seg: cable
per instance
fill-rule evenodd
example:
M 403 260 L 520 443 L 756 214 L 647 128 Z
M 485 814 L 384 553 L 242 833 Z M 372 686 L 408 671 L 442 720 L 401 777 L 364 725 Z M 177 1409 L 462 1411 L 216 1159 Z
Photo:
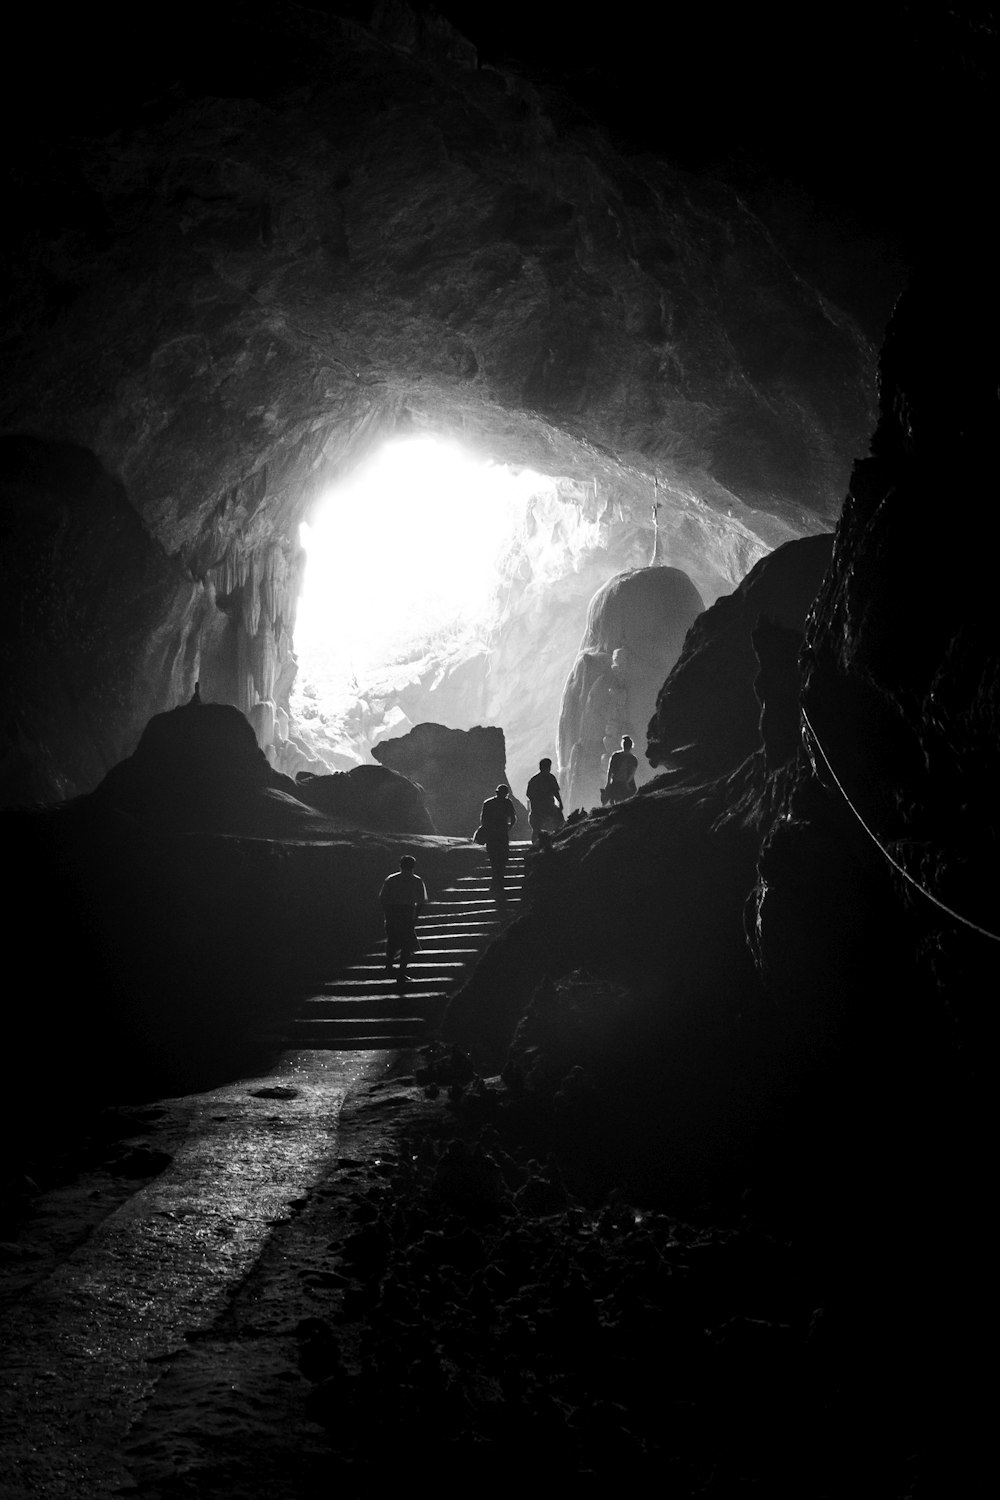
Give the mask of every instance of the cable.
M 894 869 L 917 890 L 954 920 L 995 942 L 1000 942 L 1000 936 L 965 917 L 942 901 L 912 876 L 885 847 L 869 826 L 851 799 L 836 773 L 822 744 L 804 708 L 800 705 L 802 720 L 844 800 L 865 832 Z

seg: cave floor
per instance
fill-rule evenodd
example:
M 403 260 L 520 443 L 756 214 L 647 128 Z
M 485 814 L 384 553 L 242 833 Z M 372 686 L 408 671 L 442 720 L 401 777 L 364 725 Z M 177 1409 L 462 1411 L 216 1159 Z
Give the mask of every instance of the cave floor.
M 124 1136 L 107 1161 L 38 1197 L 29 1223 L 0 1266 L 0 1343 L 6 1351 L 0 1381 L 0 1421 L 4 1434 L 0 1489 L 6 1500 L 42 1496 L 95 1500 L 197 1468 L 203 1448 L 213 1451 L 220 1436 L 245 1444 L 248 1427 L 262 1424 L 252 1389 L 268 1378 L 269 1360 L 243 1306 L 235 1339 L 230 1324 L 265 1244 L 278 1226 L 291 1226 L 318 1181 L 332 1174 L 346 1194 L 362 1171 L 378 1171 L 384 1136 L 380 1109 L 352 1129 L 351 1155 L 344 1155 L 344 1105 L 353 1095 L 383 1097 L 380 1085 L 396 1055 L 386 1051 L 321 1052 L 286 1051 L 266 1077 L 245 1078 L 210 1091 L 122 1111 Z M 308 1297 L 308 1246 L 297 1249 L 293 1233 L 267 1282 L 267 1323 L 271 1334 L 295 1324 Z M 283 1380 L 304 1385 L 283 1354 L 279 1364 Z M 167 1379 L 186 1355 L 184 1379 Z M 280 1412 L 268 1401 L 268 1427 Z
M 303 1414 L 309 1382 L 298 1372 L 296 1330 L 332 1292 L 329 1241 L 345 1230 L 353 1205 L 395 1158 L 394 1133 L 404 1118 L 413 1125 L 436 1110 L 405 1070 L 415 1055 L 398 1047 L 410 1027 L 400 1024 L 397 986 L 384 978 L 377 951 L 351 967 L 304 1006 L 290 1030 L 301 1044 L 284 1051 L 266 1071 L 210 1090 L 102 1111 L 98 1138 L 68 1152 L 64 1180 L 32 1193 L 30 1209 L 13 1240 L 0 1246 L 0 1426 L 0 1489 L 6 1500 L 40 1496 L 95 1500 L 115 1494 L 303 1495 L 311 1461 L 321 1475 L 329 1440 Z M 469 959 L 518 906 L 524 850 L 515 847 L 505 897 L 499 904 L 491 895 L 488 876 L 467 875 L 429 904 L 421 923 L 424 951 L 403 1011 L 431 1011 L 429 992 L 455 984 Z M 315 1049 L 325 1028 L 335 1029 L 348 1050 Z M 350 997 L 352 984 L 363 989 L 361 1006 Z

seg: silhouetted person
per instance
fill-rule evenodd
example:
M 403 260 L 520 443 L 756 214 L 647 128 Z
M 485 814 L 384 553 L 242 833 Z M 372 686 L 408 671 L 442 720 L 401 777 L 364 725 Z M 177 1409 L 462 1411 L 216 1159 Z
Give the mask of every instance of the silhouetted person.
M 485 846 L 491 865 L 493 886 L 501 885 L 509 855 L 509 831 L 516 821 L 516 812 L 510 801 L 510 789 L 506 784 L 499 784 L 495 796 L 484 801 L 481 812 L 480 823 L 485 839 Z
M 551 772 L 551 759 L 544 758 L 539 761 L 539 770 L 528 782 L 526 792 L 529 809 L 529 823 L 532 830 L 532 843 L 537 846 L 543 842 L 546 837 L 560 828 L 564 821 L 564 808 L 557 779 Z
M 613 804 L 626 800 L 636 793 L 635 774 L 638 764 L 637 759 L 632 752 L 633 740 L 627 735 L 622 738 L 621 749 L 613 753 L 609 761 L 605 799 L 606 803 Z
M 415 858 L 411 855 L 403 855 L 400 860 L 400 871 L 387 877 L 382 886 L 379 899 L 385 916 L 386 944 L 386 972 L 393 973 L 393 960 L 397 952 L 400 956 L 399 979 L 405 981 L 408 959 L 419 947 L 414 925 L 427 899 L 427 892 L 423 881 L 415 872 Z

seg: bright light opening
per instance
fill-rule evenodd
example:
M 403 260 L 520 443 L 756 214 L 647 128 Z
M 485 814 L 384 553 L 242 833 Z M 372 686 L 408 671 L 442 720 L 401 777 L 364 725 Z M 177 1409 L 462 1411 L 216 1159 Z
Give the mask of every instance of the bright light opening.
M 486 648 L 502 612 L 531 497 L 555 488 L 555 481 L 526 470 L 515 475 L 504 467 L 470 457 L 452 444 L 426 437 L 391 442 L 351 478 L 335 488 L 300 533 L 308 558 L 294 636 L 300 672 L 291 706 L 298 721 L 322 730 L 325 746 L 357 759 L 372 741 L 392 731 L 406 717 L 396 710 L 383 715 L 384 700 L 443 666 L 454 666 Z M 359 702 L 366 710 L 360 723 Z

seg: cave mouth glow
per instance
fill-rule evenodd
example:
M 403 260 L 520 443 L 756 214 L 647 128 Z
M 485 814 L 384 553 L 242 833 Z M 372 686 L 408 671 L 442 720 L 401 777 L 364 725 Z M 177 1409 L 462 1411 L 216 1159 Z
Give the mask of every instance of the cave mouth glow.
M 517 565 L 528 506 L 534 496 L 556 489 L 556 481 L 527 469 L 517 472 L 472 455 L 447 440 L 425 436 L 391 441 L 316 504 L 311 522 L 302 522 L 300 538 L 308 556 L 293 638 L 299 670 L 290 706 L 298 724 L 310 731 L 314 749 L 329 763 L 361 761 L 374 741 L 410 727 L 391 700 L 407 685 L 458 665 L 489 646 L 503 612 L 505 594 Z

